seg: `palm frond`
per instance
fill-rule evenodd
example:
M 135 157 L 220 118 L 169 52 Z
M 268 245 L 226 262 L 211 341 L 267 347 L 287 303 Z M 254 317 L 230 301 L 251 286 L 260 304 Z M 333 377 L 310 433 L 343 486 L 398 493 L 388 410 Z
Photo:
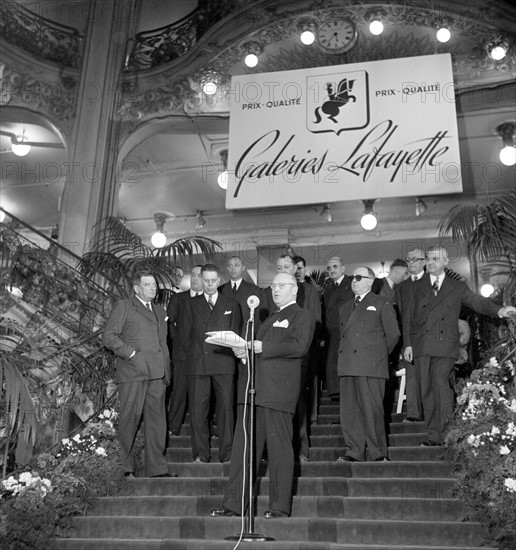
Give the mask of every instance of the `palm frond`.
M 20 364 L 27 360 L 19 356 L 16 357 L 11 354 L 3 353 L 0 359 L 0 386 L 5 417 L 9 422 L 8 427 L 10 435 L 15 432 L 23 434 L 24 441 L 34 446 L 37 430 L 36 411 L 27 384 L 28 380 L 24 375 L 24 369 L 27 365 Z
M 159 257 L 167 257 L 176 262 L 177 258 L 185 256 L 191 256 L 195 254 L 202 254 L 207 257 L 209 257 L 221 251 L 222 247 L 221 243 L 207 237 L 201 236 L 190 236 L 181 238 L 174 241 L 162 248 L 154 251 L 155 255 Z
M 127 227 L 121 218 L 115 217 L 106 217 L 97 223 L 93 228 L 94 232 L 93 240 L 90 246 L 91 250 L 107 251 L 121 259 L 130 258 L 147 257 L 151 255 L 151 249 L 142 243 L 142 239 Z

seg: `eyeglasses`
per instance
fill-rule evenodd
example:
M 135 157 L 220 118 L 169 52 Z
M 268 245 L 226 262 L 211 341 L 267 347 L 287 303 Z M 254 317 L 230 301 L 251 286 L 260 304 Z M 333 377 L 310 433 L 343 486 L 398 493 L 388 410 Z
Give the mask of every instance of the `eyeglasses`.
M 371 279 L 371 277 L 362 275 L 358 274 L 360 275 L 352 275 L 351 278 L 353 280 L 357 280 L 355 281 L 359 282 L 364 278 Z
M 297 283 L 287 283 L 281 282 L 283 283 L 273 283 L 270 285 L 273 290 L 276 288 L 279 288 L 280 290 L 284 289 L 286 285 L 298 286 L 295 284 Z
M 422 261 L 426 259 L 424 258 L 412 257 L 408 257 L 404 260 L 408 263 L 414 263 L 418 261 Z

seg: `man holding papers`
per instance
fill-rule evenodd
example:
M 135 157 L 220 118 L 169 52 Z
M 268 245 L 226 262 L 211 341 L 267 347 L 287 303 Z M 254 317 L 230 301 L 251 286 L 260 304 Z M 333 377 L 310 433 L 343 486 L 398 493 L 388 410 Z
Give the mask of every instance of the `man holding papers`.
M 267 443 L 269 475 L 269 508 L 265 513 L 266 518 L 289 517 L 291 510 L 291 504 L 294 458 L 292 443 L 293 433 L 293 419 L 300 389 L 302 357 L 307 353 L 314 333 L 315 319 L 310 311 L 302 309 L 296 304 L 297 284 L 294 276 L 286 273 L 280 273 L 275 277 L 271 286 L 273 299 L 277 309 L 264 321 L 258 329 L 254 346 L 256 357 L 255 387 L 256 391 L 256 431 L 255 464 L 259 463 L 265 443 Z M 246 396 L 246 377 L 240 377 L 238 392 L 239 410 L 231 455 L 230 474 L 223 507 L 211 511 L 212 516 L 225 517 L 241 515 L 248 501 L 248 483 L 243 480 L 247 456 L 244 458 L 245 435 L 243 430 L 244 404 Z M 235 356 L 245 360 L 247 350 L 241 346 L 234 348 Z

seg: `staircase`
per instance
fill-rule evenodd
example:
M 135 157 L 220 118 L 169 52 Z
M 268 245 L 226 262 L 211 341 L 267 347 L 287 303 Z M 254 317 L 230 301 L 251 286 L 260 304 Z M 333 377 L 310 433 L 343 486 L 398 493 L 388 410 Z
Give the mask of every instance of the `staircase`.
M 273 542 L 241 542 L 238 549 L 291 550 L 412 550 L 429 548 L 435 550 L 469 550 L 486 544 L 486 530 L 482 524 L 462 522 L 461 503 L 454 498 L 454 480 L 450 477 L 451 466 L 441 459 L 442 449 L 434 447 L 419 447 L 417 443 L 426 438 L 422 423 L 402 423 L 403 415 L 393 415 L 389 438 L 389 454 L 392 462 L 350 463 L 335 461 L 342 450 L 343 441 L 338 419 L 338 405 L 323 397 L 319 411 L 318 424 L 312 427 L 310 462 L 296 464 L 292 518 L 269 520 L 262 518 L 268 502 L 268 478 L 266 472 L 258 483 L 257 513 L 254 532 L 277 539 Z M 178 474 L 178 478 L 138 478 L 128 482 L 126 494 L 100 499 L 90 515 L 76 518 L 72 538 L 55 540 L 54 550 L 123 550 L 214 550 L 234 548 L 236 543 L 225 541 L 224 537 L 239 534 L 242 524 L 241 518 L 211 518 L 208 511 L 222 503 L 229 465 L 220 465 L 215 448 L 211 464 L 191 463 L 189 428 L 186 424 L 180 435 L 171 441 L 167 453 L 170 472 Z

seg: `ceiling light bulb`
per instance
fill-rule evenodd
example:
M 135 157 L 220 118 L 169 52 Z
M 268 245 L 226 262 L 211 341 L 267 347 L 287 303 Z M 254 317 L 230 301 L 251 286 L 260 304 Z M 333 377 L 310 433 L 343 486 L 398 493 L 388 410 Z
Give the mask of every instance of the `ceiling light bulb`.
M 361 221 L 361 225 L 365 230 L 369 231 L 374 229 L 377 225 L 377 220 L 376 216 L 372 213 L 367 213 L 362 216 Z
M 167 241 L 166 236 L 163 232 L 157 231 L 152 235 L 151 240 L 151 244 L 156 248 L 163 248 L 165 245 Z
M 378 20 L 375 20 L 370 23 L 369 28 L 370 32 L 374 35 L 378 35 L 382 34 L 384 30 L 384 26 L 382 22 Z
M 254 54 L 250 53 L 252 54 L 248 54 L 245 58 L 245 64 L 249 67 L 255 67 L 258 63 L 258 57 Z
M 312 44 L 315 40 L 315 36 L 313 32 L 307 30 L 302 33 L 300 37 L 302 43 L 306 45 L 308 45 Z
M 208 81 L 204 83 L 202 88 L 204 93 L 207 95 L 214 95 L 217 91 L 217 84 L 212 81 Z
M 481 295 L 486 298 L 491 296 L 494 292 L 495 290 L 494 286 L 489 283 L 485 283 L 487 284 L 483 284 L 480 290 Z
M 490 50 L 489 54 L 492 59 L 496 61 L 499 61 L 505 58 L 507 51 L 505 47 L 499 45 L 494 47 Z
M 24 143 L 29 140 L 24 136 L 16 136 L 16 142 L 13 141 L 11 147 L 14 154 L 21 157 L 26 155 L 30 152 L 31 146 Z
M 436 36 L 437 40 L 442 43 L 445 43 L 449 41 L 451 37 L 451 32 L 446 28 L 441 28 L 437 31 Z
M 227 189 L 228 183 L 228 173 L 227 171 L 223 171 L 218 175 L 217 180 L 217 182 L 219 186 L 223 189 Z
M 516 163 L 516 148 L 513 146 L 506 146 L 501 149 L 499 156 L 501 162 L 506 166 L 514 166 Z

